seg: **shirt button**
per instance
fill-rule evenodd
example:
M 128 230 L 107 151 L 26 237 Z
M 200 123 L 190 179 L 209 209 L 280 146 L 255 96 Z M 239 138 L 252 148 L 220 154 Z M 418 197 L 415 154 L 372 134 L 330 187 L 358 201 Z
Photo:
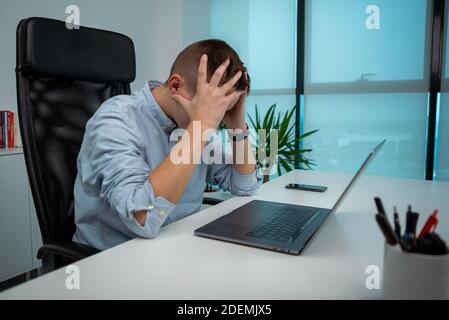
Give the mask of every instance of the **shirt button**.
M 148 210 L 152 210 L 154 207 L 155 206 L 151 203 L 148 203 L 147 208 Z
M 165 214 L 165 211 L 164 210 L 161 210 L 160 209 L 159 214 L 162 218 Z

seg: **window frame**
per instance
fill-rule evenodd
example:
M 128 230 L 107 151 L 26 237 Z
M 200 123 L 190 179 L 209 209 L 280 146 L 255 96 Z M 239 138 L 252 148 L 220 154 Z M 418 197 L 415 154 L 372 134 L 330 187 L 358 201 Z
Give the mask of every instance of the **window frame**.
M 449 78 L 441 79 L 444 65 L 443 56 L 445 47 L 444 38 L 445 32 L 444 23 L 447 18 L 446 0 L 427 0 L 427 16 L 431 19 L 430 23 L 426 23 L 425 54 L 424 65 L 429 67 L 429 73 L 424 67 L 422 80 L 365 81 L 361 80 L 352 82 L 328 83 L 311 83 L 305 79 L 310 79 L 310 70 L 305 66 L 306 48 L 310 48 L 310 44 L 306 43 L 306 26 L 310 25 L 306 19 L 311 16 L 310 8 L 307 8 L 306 0 L 297 0 L 297 70 L 296 93 L 296 134 L 298 138 L 303 133 L 304 109 L 304 93 L 311 94 L 363 93 L 428 92 L 429 96 L 427 124 L 426 145 L 425 180 L 434 180 L 436 175 L 436 159 L 437 145 L 436 145 L 438 121 L 437 113 L 442 80 L 449 86 Z M 302 147 L 297 142 L 297 148 Z M 424 87 L 429 90 L 423 91 Z

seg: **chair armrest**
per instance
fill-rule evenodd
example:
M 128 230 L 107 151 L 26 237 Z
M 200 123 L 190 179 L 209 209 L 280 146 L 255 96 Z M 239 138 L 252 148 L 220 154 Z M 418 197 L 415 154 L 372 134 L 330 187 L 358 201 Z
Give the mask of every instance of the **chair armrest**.
M 51 243 L 45 244 L 38 250 L 37 257 L 38 259 L 42 259 L 43 256 L 47 254 L 57 255 L 77 261 L 102 251 L 95 248 L 80 243 L 74 242 L 58 242 L 56 243 Z
M 215 205 L 220 203 L 224 201 L 219 199 L 214 198 L 204 197 L 202 203 L 204 204 L 211 205 Z

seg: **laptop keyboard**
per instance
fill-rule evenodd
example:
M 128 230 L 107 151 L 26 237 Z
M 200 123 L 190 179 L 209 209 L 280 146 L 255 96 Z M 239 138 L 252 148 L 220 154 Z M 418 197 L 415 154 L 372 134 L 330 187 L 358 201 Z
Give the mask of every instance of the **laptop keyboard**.
M 302 208 L 299 212 L 297 209 L 285 208 L 281 208 L 274 217 L 270 217 L 255 227 L 254 229 L 247 233 L 247 235 L 252 237 L 288 243 L 293 243 L 300 234 L 318 215 L 319 211 L 312 209 Z

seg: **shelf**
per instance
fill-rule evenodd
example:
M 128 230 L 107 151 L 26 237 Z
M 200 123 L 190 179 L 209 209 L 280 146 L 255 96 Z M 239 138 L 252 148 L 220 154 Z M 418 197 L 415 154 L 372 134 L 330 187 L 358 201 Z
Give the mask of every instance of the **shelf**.
M 0 149 L 0 156 L 14 155 L 17 154 L 23 154 L 23 148 L 9 148 L 7 149 Z

